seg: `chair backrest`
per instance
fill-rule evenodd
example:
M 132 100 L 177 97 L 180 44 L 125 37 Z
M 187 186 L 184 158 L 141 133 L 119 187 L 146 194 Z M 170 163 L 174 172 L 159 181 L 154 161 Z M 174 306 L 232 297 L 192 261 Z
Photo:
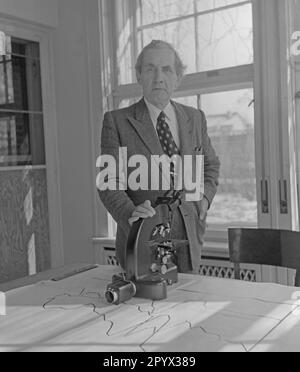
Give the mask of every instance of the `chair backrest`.
M 297 270 L 295 285 L 300 287 L 300 233 L 283 230 L 261 229 L 232 228 L 228 230 L 230 261 L 234 263 L 235 267 L 235 278 L 240 280 L 240 263 L 266 265 L 290 268 Z

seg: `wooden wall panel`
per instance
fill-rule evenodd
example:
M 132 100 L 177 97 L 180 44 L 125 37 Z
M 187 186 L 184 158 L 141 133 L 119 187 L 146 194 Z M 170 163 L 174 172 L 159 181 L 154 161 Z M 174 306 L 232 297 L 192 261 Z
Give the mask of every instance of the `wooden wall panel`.
M 46 169 L 40 170 L 24 170 L 0 171 L 0 283 L 12 280 L 49 269 L 51 264 L 48 209 L 47 194 Z

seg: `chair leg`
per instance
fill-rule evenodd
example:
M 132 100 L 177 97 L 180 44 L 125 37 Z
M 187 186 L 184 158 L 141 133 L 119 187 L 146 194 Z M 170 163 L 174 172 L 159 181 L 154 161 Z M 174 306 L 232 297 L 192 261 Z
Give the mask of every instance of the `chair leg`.
M 235 263 L 234 266 L 234 277 L 236 280 L 240 280 L 240 265 L 239 263 Z
M 296 273 L 295 281 L 295 285 L 296 287 L 300 287 L 300 270 L 297 270 Z

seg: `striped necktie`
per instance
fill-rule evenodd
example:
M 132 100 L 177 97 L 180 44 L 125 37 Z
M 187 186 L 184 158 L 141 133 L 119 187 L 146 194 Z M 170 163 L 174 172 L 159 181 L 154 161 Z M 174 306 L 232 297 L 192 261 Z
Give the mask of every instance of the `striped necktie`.
M 167 154 L 170 158 L 174 155 L 180 155 L 180 152 L 175 142 L 168 124 L 167 125 L 166 118 L 166 114 L 162 111 L 157 120 L 157 131 L 162 148 L 165 154 Z
M 157 127 L 156 127 L 161 146 L 165 154 L 171 157 L 174 155 L 180 155 L 180 151 L 177 146 L 175 142 L 168 124 L 167 125 L 166 118 L 166 114 L 162 111 L 159 116 L 157 120 Z M 174 184 L 174 165 L 175 164 L 171 163 L 170 171 L 171 173 L 171 177 Z

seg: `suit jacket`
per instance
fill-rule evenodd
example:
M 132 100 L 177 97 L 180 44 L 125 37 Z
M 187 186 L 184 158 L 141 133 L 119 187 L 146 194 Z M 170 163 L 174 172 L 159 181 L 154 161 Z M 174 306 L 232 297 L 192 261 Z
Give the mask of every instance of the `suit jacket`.
M 150 155 L 164 155 L 163 151 L 146 105 L 143 98 L 138 103 L 126 108 L 106 113 L 104 117 L 101 141 L 101 154 L 113 155 L 118 165 L 119 147 L 127 147 L 129 158 L 134 155 L 144 155 L 150 164 Z M 174 107 L 177 116 L 181 146 L 180 147 L 181 156 L 186 155 L 195 155 L 195 148 L 202 148 L 204 157 L 204 193 L 210 204 L 215 196 L 217 190 L 220 164 L 207 133 L 207 125 L 204 113 L 191 107 L 171 101 Z M 153 205 L 158 196 L 162 196 L 166 191 L 134 191 L 130 190 L 124 191 L 116 191 L 109 190 L 98 192 L 104 205 L 117 223 L 116 250 L 118 260 L 123 268 L 125 263 L 125 249 L 130 228 L 128 221 L 136 207 L 149 199 Z M 189 240 L 193 269 L 196 271 L 200 258 L 206 223 L 199 218 L 200 209 L 199 202 L 183 202 L 179 208 L 183 217 L 187 234 Z

